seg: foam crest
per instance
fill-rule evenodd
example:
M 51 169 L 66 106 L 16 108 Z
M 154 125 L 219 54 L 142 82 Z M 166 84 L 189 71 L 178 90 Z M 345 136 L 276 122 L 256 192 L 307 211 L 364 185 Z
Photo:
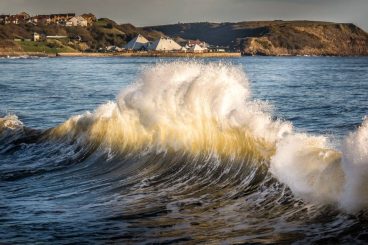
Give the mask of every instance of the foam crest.
M 90 140 L 102 142 L 114 148 L 126 149 L 152 147 L 160 150 L 187 151 L 196 154 L 209 152 L 234 156 L 245 155 L 249 153 L 253 153 L 267 159 L 274 152 L 274 143 L 286 133 L 291 132 L 291 124 L 271 119 L 270 106 L 266 103 L 252 100 L 250 94 L 249 83 L 241 68 L 223 64 L 205 64 L 193 62 L 175 62 L 158 64 L 145 71 L 135 83 L 122 91 L 118 97 L 116 103 L 111 102 L 98 108 L 96 112 L 74 117 L 52 131 L 52 135 L 82 135 Z
M 334 150 L 326 137 L 322 136 L 314 136 L 303 134 L 293 134 L 286 137 L 277 143 L 275 155 L 271 157 L 270 171 L 282 182 L 288 185 L 294 194 L 303 198 L 303 199 L 326 204 L 334 204 L 349 212 L 353 213 L 359 211 L 368 207 L 368 120 L 366 117 L 362 124 L 356 131 L 349 134 L 343 141 L 341 151 Z
M 123 115 L 126 111 L 134 112 L 142 125 L 149 129 L 157 127 L 162 128 L 171 128 L 189 134 L 195 131 L 190 128 L 197 128 L 196 132 L 202 132 L 209 122 L 216 125 L 215 131 L 223 131 L 237 129 L 250 132 L 254 137 L 264 139 L 269 142 L 274 142 L 281 135 L 283 130 L 290 130 L 290 125 L 272 120 L 269 112 L 270 108 L 266 103 L 251 100 L 248 80 L 241 68 L 220 64 L 202 64 L 191 62 L 187 63 L 179 62 L 178 63 L 160 64 L 145 73 L 135 86 L 123 91 L 118 98 L 118 105 Z
M 23 127 L 23 123 L 20 121 L 16 115 L 8 115 L 0 119 L 0 133 L 3 133 L 4 131 L 11 130 L 15 130 Z
M 270 171 L 276 178 L 290 187 L 294 194 L 306 200 L 327 204 L 336 204 L 350 212 L 352 212 L 368 207 L 368 165 L 368 119 L 365 120 L 360 128 L 346 138 L 340 151 L 335 149 L 336 141 L 332 144 L 328 138 L 323 136 L 316 136 L 294 132 L 291 123 L 272 119 L 272 108 L 266 103 L 252 99 L 248 79 L 241 68 L 219 63 L 206 64 L 193 62 L 174 62 L 157 64 L 145 70 L 134 84 L 122 90 L 115 102 L 110 102 L 101 106 L 94 112 L 76 116 L 48 132 L 49 138 L 66 138 L 86 144 L 101 145 L 115 151 L 130 151 L 153 150 L 161 152 L 183 152 L 195 155 L 200 154 L 214 154 L 227 157 L 250 158 L 257 163 L 270 162 Z
M 341 192 L 342 187 L 344 183 L 344 174 L 341 168 L 341 154 L 330 147 L 327 138 L 322 136 L 312 136 L 304 134 L 294 134 L 287 137 L 278 143 L 275 155 L 271 159 L 270 171 L 282 182 L 287 184 L 296 195 L 308 200 L 321 202 L 325 203 L 336 202 Z
M 346 182 L 343 193 L 341 199 L 341 206 L 345 209 L 355 211 L 368 207 L 368 119 L 366 116 L 361 126 L 357 130 L 346 137 L 343 146 L 343 162 L 342 166 L 346 175 Z

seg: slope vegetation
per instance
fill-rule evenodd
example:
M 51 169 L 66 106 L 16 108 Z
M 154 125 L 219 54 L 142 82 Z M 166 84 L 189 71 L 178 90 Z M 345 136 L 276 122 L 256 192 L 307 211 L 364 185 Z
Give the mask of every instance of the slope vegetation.
M 368 34 L 363 30 L 353 24 L 323 22 L 307 21 L 253 21 L 249 22 L 229 23 L 188 23 L 158 26 L 146 27 L 143 30 L 152 31 L 158 31 L 170 36 L 179 37 L 186 39 L 199 39 L 214 45 L 227 46 L 231 49 L 235 50 L 239 50 L 246 55 L 368 55 Z

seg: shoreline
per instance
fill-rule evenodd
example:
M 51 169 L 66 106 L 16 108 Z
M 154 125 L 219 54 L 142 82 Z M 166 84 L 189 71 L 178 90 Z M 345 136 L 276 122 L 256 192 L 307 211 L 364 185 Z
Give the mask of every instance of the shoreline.
M 170 52 L 132 52 L 110 53 L 100 53 L 94 52 L 90 53 L 84 52 L 53 53 L 33 52 L 17 52 L 0 52 L 0 57 L 39 57 L 47 57 L 51 58 L 64 57 L 97 57 L 95 58 L 104 57 L 146 57 L 169 58 L 228 58 L 251 57 L 368 57 L 368 56 L 364 55 L 245 55 L 238 52 L 218 52 L 196 53 Z
M 55 57 L 58 55 L 56 54 L 51 53 L 33 52 L 21 52 L 17 51 L 13 52 L 9 51 L 11 52 L 0 52 L 0 57 L 20 57 L 24 56 L 43 57 Z
M 78 53 L 58 53 L 57 56 L 60 57 L 164 57 L 173 58 L 177 57 L 194 58 L 228 58 L 241 57 L 241 53 L 219 52 L 197 53 L 170 52 L 132 52 L 110 53 L 84 53 L 80 52 Z
M 242 57 L 241 53 L 219 52 L 197 53 L 168 52 L 167 53 L 163 52 L 132 52 L 110 53 L 89 53 L 81 52 L 59 53 L 53 53 L 31 52 L 0 52 L 0 57 L 20 57 L 24 56 L 43 57 L 164 57 L 173 58 L 177 57 L 192 58 L 231 58 Z

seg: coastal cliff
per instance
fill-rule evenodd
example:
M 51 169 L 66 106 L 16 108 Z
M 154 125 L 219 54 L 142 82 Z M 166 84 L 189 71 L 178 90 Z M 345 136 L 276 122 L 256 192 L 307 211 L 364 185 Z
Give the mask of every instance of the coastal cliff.
M 180 37 L 186 39 L 199 39 L 214 45 L 226 46 L 232 49 L 241 51 L 245 55 L 271 55 L 275 56 L 286 55 L 323 55 L 346 56 L 357 56 L 368 55 L 368 34 L 363 30 L 353 24 L 324 22 L 306 21 L 252 21 L 250 22 L 228 23 L 183 23 L 159 26 L 145 27 L 144 30 L 149 31 L 157 31 L 173 37 Z
M 150 40 L 155 40 L 161 36 L 166 35 L 181 41 L 199 39 L 212 45 L 225 47 L 230 50 L 240 52 L 244 55 L 267 55 L 272 56 L 295 55 L 313 55 L 320 56 L 324 55 L 339 56 L 368 56 L 368 33 L 353 24 L 309 21 L 258 21 L 231 23 L 183 23 L 168 25 L 145 27 L 136 27 L 130 24 L 119 24 L 106 18 L 101 18 L 88 27 L 67 27 L 54 24 L 50 25 L 14 24 L 0 25 L 0 55 L 31 53 L 38 53 L 51 54 L 89 51 L 94 52 L 111 45 L 122 46 L 140 33 Z M 40 42 L 23 41 L 32 39 L 34 31 L 44 36 L 56 35 L 68 37 L 66 39 L 52 40 L 44 40 Z

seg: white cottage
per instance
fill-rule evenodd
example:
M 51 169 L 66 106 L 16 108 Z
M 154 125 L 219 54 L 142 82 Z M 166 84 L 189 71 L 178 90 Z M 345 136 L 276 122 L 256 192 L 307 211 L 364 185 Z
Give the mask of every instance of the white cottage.
M 36 42 L 40 41 L 40 34 L 39 34 L 35 32 L 33 34 L 33 41 Z
M 175 51 L 180 50 L 183 48 L 173 40 L 171 38 L 165 37 L 161 37 L 161 38 L 149 44 L 148 49 L 148 50 L 157 51 Z
M 139 34 L 138 36 L 134 38 L 124 46 L 125 49 L 130 50 L 141 50 L 143 48 L 147 47 L 147 46 L 149 42 L 145 37 Z
M 196 44 L 192 46 L 188 49 L 189 52 L 200 53 L 205 51 L 206 50 L 197 44 Z
M 86 27 L 88 25 L 88 21 L 81 16 L 76 16 L 74 17 L 73 17 L 66 22 L 66 26 L 79 26 Z

